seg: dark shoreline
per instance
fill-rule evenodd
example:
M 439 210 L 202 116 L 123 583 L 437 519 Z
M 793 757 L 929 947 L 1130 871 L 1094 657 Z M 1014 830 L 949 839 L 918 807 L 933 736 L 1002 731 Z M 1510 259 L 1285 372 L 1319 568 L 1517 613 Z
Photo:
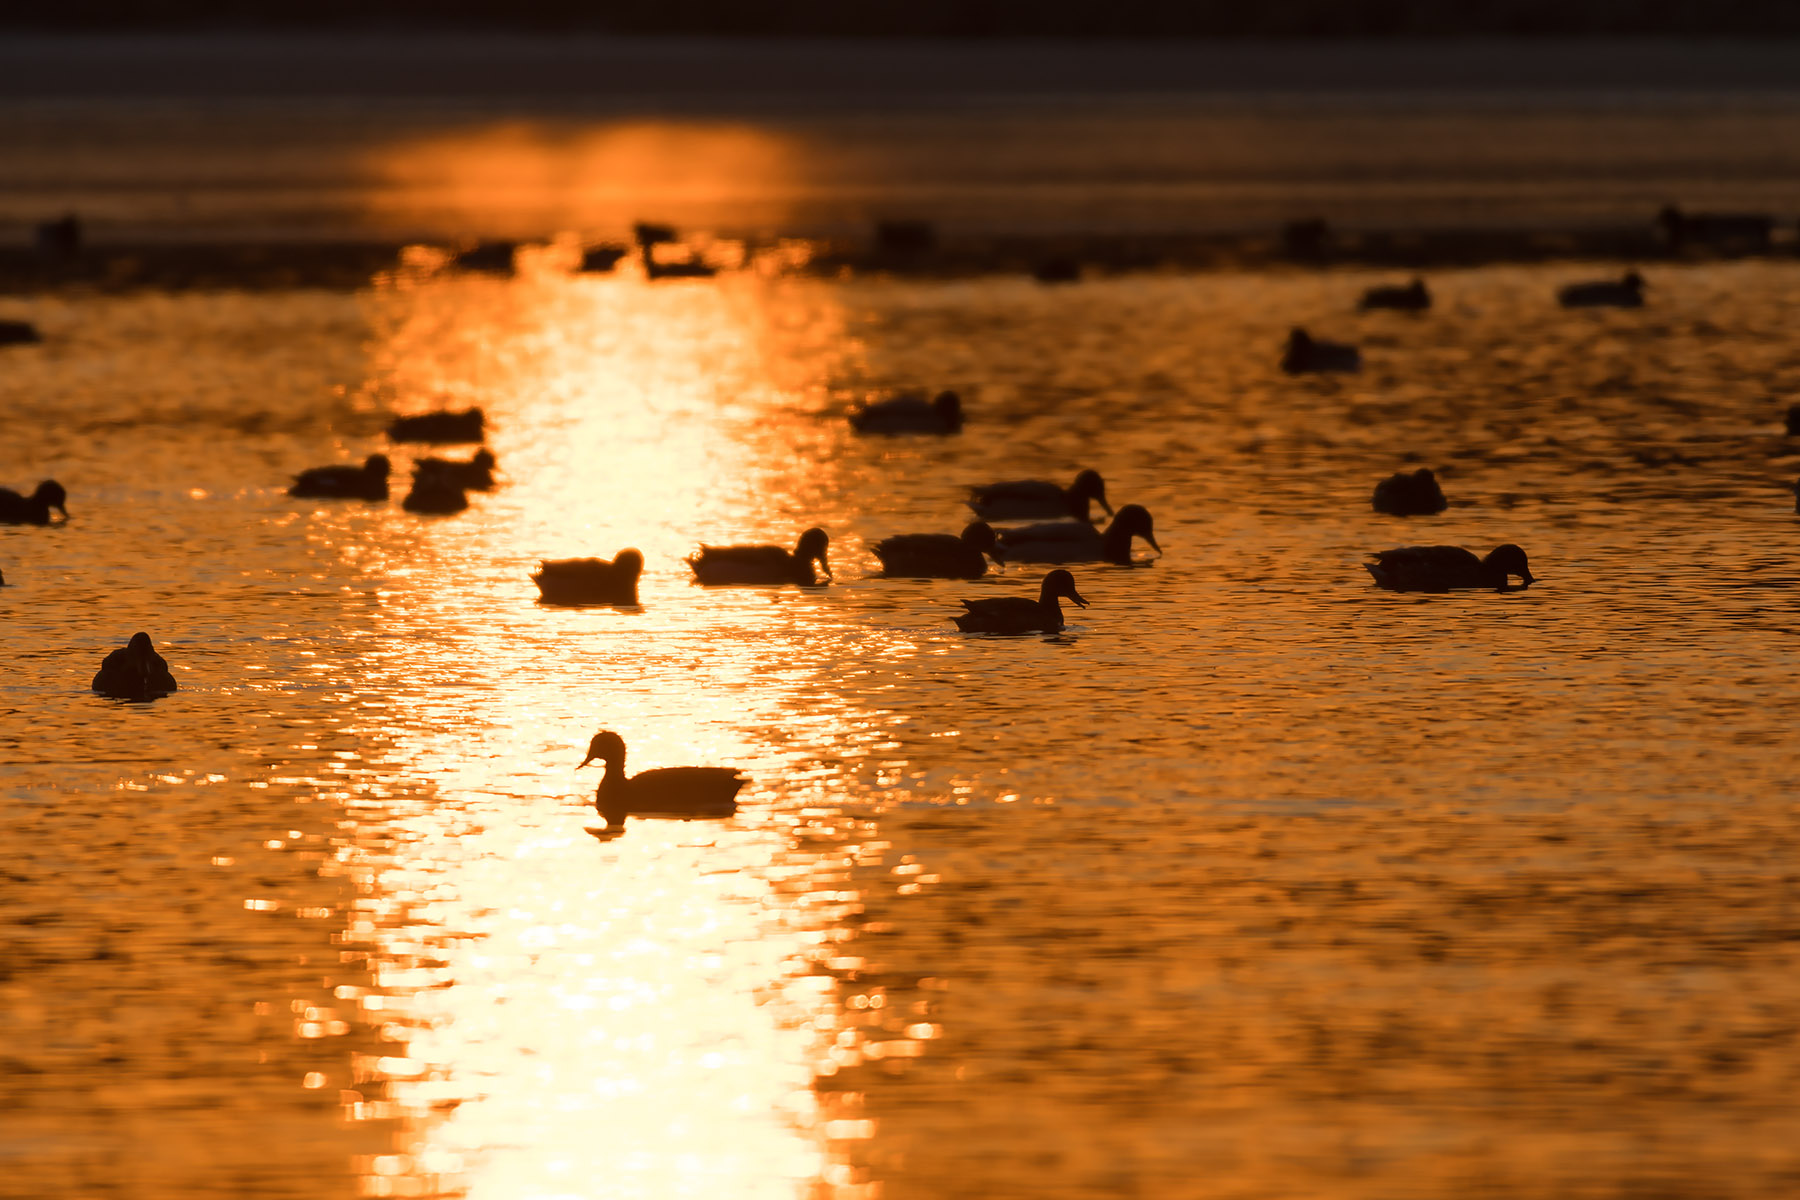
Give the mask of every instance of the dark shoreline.
M 868 241 L 815 239 L 806 265 L 781 271 L 824 277 L 871 275 L 950 279 L 1025 273 L 1052 281 L 1133 273 L 1287 269 L 1358 268 L 1419 272 L 1500 264 L 1587 261 L 1645 264 L 1743 258 L 1793 259 L 1797 242 L 1784 238 L 1766 250 L 1731 255 L 1700 248 L 1674 250 L 1648 228 L 1613 227 L 1555 231 L 1488 229 L 1333 233 L 1317 244 L 1295 246 L 1282 232 L 1228 233 L 944 236 L 930 249 L 884 250 Z M 415 242 L 389 240 L 190 242 L 166 241 L 96 245 L 60 258 L 29 247 L 0 247 L 0 294 L 23 295 L 64 291 L 356 289 L 401 268 L 403 251 Z M 745 243 L 751 268 L 770 241 Z

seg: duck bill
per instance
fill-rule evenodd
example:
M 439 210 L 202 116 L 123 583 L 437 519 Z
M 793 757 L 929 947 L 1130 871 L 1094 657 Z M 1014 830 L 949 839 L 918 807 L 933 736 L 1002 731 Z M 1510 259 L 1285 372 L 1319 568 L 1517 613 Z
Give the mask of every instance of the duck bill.
M 576 769 L 578 770 L 588 765 L 594 761 L 594 756 L 590 754 L 583 759 Z
M 1089 606 L 1088 602 L 1077 593 L 1072 590 L 1068 594 L 1068 598 L 1075 604 L 1084 608 Z
M 1152 535 L 1145 534 L 1144 539 L 1152 549 L 1160 555 L 1163 551 Z
M 820 555 L 816 560 L 820 569 L 827 580 L 835 580 L 828 562 L 824 555 Z
M 1527 588 L 1539 580 L 1528 571 L 1521 573 L 1521 588 Z

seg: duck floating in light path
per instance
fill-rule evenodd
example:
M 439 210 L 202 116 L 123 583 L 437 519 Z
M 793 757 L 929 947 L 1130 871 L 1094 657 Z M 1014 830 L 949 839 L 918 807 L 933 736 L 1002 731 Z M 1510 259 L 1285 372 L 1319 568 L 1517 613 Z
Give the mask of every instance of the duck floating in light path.
M 1434 515 L 1442 512 L 1448 507 L 1448 503 L 1432 471 L 1422 468 L 1412 472 L 1397 472 L 1376 485 L 1372 497 L 1372 506 L 1375 511 L 1395 516 Z
M 0 488 L 0 523 L 19 524 L 49 525 L 51 509 L 58 510 L 66 521 L 68 514 L 66 508 L 66 492 L 60 484 L 52 480 L 41 481 L 30 497 L 24 496 L 8 489 Z
M 1375 553 L 1372 562 L 1364 564 L 1378 585 L 1389 590 L 1436 592 L 1460 589 L 1523 590 L 1537 581 L 1530 572 L 1526 553 L 1516 544 L 1503 544 L 1482 558 L 1461 547 L 1449 546 L 1404 547 Z M 1522 581 L 1516 589 L 1510 586 L 1511 576 L 1518 576 Z
M 882 565 L 884 575 L 891 577 L 922 578 L 977 578 L 987 573 L 987 557 L 992 555 L 996 563 L 1001 562 L 995 531 L 985 521 L 974 521 L 959 534 L 925 533 L 895 535 L 877 542 L 871 550 Z
M 469 461 L 461 461 L 430 457 L 420 460 L 415 467 L 416 472 L 428 472 L 442 476 L 447 481 L 463 489 L 484 491 L 491 490 L 494 485 L 493 470 L 497 461 L 492 452 L 484 447 L 476 452 Z
M 677 767 L 653 769 L 628 777 L 625 772 L 626 744 L 618 733 L 603 730 L 594 736 L 580 767 L 599 759 L 604 765 L 604 773 L 595 793 L 595 807 L 611 829 L 621 829 L 629 816 L 681 819 L 726 818 L 738 811 L 735 796 L 748 780 L 735 768 L 703 767 Z
M 1009 561 L 1041 563 L 1104 562 L 1130 566 L 1133 537 L 1140 537 L 1160 554 L 1162 550 L 1155 539 L 1152 517 L 1142 505 L 1130 504 L 1121 507 L 1103 534 L 1087 522 L 1061 522 L 1037 524 L 1001 531 L 998 536 L 1002 552 Z
M 91 684 L 92 690 L 111 698 L 145 701 L 175 692 L 177 686 L 165 659 L 155 651 L 147 633 L 139 632 L 133 635 L 126 646 L 107 655 Z
M 1287 374 L 1318 373 L 1346 373 L 1359 371 L 1361 367 L 1361 353 L 1355 346 L 1313 338 L 1304 328 L 1295 327 L 1291 331 L 1279 366 Z
M 387 430 L 387 436 L 394 442 L 441 444 L 476 443 L 483 441 L 485 433 L 485 415 L 480 408 L 473 407 L 465 410 L 455 411 L 447 410 L 394 418 Z
M 793 584 L 812 587 L 818 583 L 813 570 L 815 561 L 827 580 L 833 579 L 827 559 L 829 540 L 824 530 L 814 527 L 801 533 L 793 551 L 770 545 L 738 546 L 701 546 L 698 552 L 686 560 L 700 583 L 708 585 L 770 585 Z
M 370 455 L 361 466 L 341 464 L 306 469 L 296 476 L 294 484 L 287 491 L 289 496 L 307 498 L 336 498 L 384 501 L 389 498 L 389 480 L 391 465 L 386 455 Z
M 571 606 L 582 605 L 636 606 L 639 602 L 637 587 L 644 563 L 642 554 L 635 549 L 625 549 L 611 561 L 595 558 L 564 560 L 542 560 L 539 571 L 531 576 L 540 591 L 542 603 Z
M 401 507 L 410 512 L 429 515 L 449 515 L 462 512 L 470 506 L 463 489 L 448 477 L 435 472 L 415 470 L 411 488 Z
M 1114 512 L 1106 497 L 1104 481 L 1097 471 L 1086 468 L 1077 474 L 1070 486 L 1066 488 L 1045 480 L 1008 481 L 972 487 L 968 506 L 986 521 L 1043 518 L 1072 518 L 1079 521 L 1089 521 L 1089 501 L 1097 502 L 1110 517 Z
M 921 393 L 907 393 L 871 403 L 850 415 L 849 421 L 858 432 L 880 434 L 920 433 L 945 435 L 958 433 L 963 429 L 964 417 L 960 397 L 955 391 L 945 390 L 929 400 Z
M 1617 281 L 1597 281 L 1581 282 L 1564 286 L 1558 292 L 1558 303 L 1565 308 L 1596 307 L 1622 307 L 1637 308 L 1643 306 L 1645 282 L 1636 270 L 1630 270 Z
M 1048 573 L 1041 582 L 1039 598 L 1035 601 L 1021 597 L 1005 597 L 962 601 L 965 612 L 952 618 L 959 629 L 965 632 L 1020 634 L 1036 632 L 1056 633 L 1066 627 L 1058 598 L 1066 598 L 1085 608 L 1088 603 L 1076 590 L 1072 575 L 1066 570 L 1058 569 Z
M 1423 280 L 1415 277 L 1410 283 L 1404 286 L 1385 285 L 1368 288 L 1361 296 L 1358 306 L 1361 311 L 1386 310 L 1419 312 L 1429 310 L 1432 305 L 1432 297 Z

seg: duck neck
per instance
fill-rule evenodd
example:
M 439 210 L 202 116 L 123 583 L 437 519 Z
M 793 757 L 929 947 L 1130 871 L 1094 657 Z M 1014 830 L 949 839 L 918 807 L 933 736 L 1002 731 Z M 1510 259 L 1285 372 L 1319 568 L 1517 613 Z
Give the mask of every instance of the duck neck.
M 626 776 L 624 768 L 624 757 L 622 753 L 616 759 L 605 759 L 603 773 L 595 795 L 595 805 L 597 810 L 607 821 L 610 826 L 622 823 L 627 809 L 625 797 L 626 787 Z
M 1102 556 L 1105 561 L 1117 564 L 1128 564 L 1131 558 L 1132 534 L 1116 517 L 1108 526 L 1102 538 Z

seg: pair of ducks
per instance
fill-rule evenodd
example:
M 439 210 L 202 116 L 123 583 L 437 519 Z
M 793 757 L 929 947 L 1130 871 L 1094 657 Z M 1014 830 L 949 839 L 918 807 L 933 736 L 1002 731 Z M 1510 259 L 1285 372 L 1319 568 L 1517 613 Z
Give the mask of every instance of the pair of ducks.
M 416 462 L 412 486 L 402 505 L 408 511 L 439 514 L 459 512 L 467 508 L 466 490 L 490 490 L 494 485 L 495 456 L 483 447 L 467 462 L 431 457 Z M 361 466 L 342 464 L 307 469 L 297 476 L 287 493 L 294 497 L 352 499 L 380 502 L 389 499 L 390 460 L 383 454 L 370 455 Z
M 804 530 L 792 551 L 773 545 L 705 546 L 686 560 L 700 583 L 711 585 L 784 585 L 817 586 L 819 581 L 814 571 L 815 562 L 828 581 L 832 576 L 827 557 L 829 537 L 821 528 Z M 638 604 L 637 584 L 645 561 L 637 549 L 625 549 L 610 561 L 598 558 L 543 560 L 531 579 L 539 586 L 541 602 L 557 605 L 595 604 L 632 607 Z

